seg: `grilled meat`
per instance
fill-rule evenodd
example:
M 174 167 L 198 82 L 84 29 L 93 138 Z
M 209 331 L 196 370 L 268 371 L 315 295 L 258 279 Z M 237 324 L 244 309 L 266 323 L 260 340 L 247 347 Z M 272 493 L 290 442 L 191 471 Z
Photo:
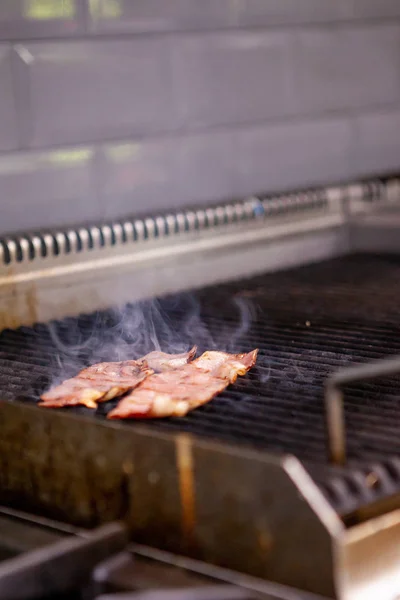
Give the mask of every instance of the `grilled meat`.
M 76 376 L 63 382 L 42 395 L 40 406 L 53 407 L 83 405 L 89 408 L 96 408 L 98 402 L 105 402 L 134 388 L 149 375 L 154 371 L 136 361 L 124 361 L 111 363 L 100 363 L 89 367 L 83 370 Z
M 196 345 L 188 352 L 179 354 L 169 354 L 158 351 L 151 352 L 138 360 L 139 364 L 146 364 L 148 368 L 149 368 L 156 372 L 163 372 L 183 366 L 192 361 L 197 351 Z
M 184 416 L 190 411 L 208 402 L 216 395 L 224 390 L 229 384 L 234 383 L 239 375 L 243 375 L 255 364 L 258 350 L 255 350 L 247 354 L 240 354 L 236 355 L 212 351 L 206 352 L 197 359 L 186 365 L 173 370 L 151 375 L 144 380 L 139 386 L 122 399 L 117 406 L 108 415 L 108 419 L 143 418 L 151 418 L 177 416 Z
M 197 348 L 193 349 L 187 353 L 175 355 L 158 352 L 153 352 L 138 360 L 95 364 L 83 370 L 76 376 L 61 383 L 42 395 L 39 405 L 47 407 L 55 407 L 83 405 L 89 408 L 96 408 L 98 403 L 113 399 L 133 389 L 147 377 L 156 371 L 163 371 L 176 368 L 176 366 L 185 364 L 193 358 Z

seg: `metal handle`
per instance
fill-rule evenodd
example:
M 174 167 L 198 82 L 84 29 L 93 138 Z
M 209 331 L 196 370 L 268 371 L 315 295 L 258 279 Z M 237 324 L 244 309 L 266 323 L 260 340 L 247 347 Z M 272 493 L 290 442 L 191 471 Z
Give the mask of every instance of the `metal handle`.
M 344 396 L 342 386 L 353 383 L 365 382 L 384 377 L 400 374 L 400 356 L 395 356 L 390 358 L 364 364 L 341 369 L 329 377 L 326 383 L 325 392 L 325 405 L 327 429 L 328 447 L 330 461 L 338 465 L 343 465 L 346 461 L 346 443 L 344 409 Z

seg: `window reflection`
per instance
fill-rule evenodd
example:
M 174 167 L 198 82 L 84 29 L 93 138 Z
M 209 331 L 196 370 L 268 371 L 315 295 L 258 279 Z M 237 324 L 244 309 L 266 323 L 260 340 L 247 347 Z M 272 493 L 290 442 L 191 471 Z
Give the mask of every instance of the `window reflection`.
M 123 12 L 123 0 L 89 0 L 89 4 L 90 12 L 92 17 L 98 19 L 109 19 L 118 18 L 122 16 Z
M 77 11 L 76 0 L 24 0 L 23 9 L 23 16 L 28 19 L 45 21 L 46 20 L 70 19 L 76 16 Z

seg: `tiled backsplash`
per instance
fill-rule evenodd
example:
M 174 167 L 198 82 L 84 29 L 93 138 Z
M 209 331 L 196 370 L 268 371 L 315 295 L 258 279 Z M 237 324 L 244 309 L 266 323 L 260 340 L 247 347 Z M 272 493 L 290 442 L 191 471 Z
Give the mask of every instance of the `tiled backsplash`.
M 400 169 L 400 0 L 0 0 L 0 233 L 93 221 L 166 210 L 190 204 L 208 203 L 258 192 L 271 192 L 333 182 Z

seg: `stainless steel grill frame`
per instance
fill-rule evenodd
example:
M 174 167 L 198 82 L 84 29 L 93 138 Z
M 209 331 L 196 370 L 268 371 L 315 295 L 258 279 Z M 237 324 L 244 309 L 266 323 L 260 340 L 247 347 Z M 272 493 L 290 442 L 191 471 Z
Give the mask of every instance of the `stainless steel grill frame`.
M 1 502 L 17 505 L 29 502 L 32 510 L 49 512 L 78 524 L 90 525 L 123 517 L 137 538 L 168 549 L 321 594 L 355 599 L 372 581 L 380 598 L 392 600 L 393 590 L 400 589 L 398 580 L 400 517 L 397 482 L 380 498 L 369 498 L 360 510 L 346 511 L 339 517 L 328 499 L 342 483 L 340 474 L 325 488 L 318 487 L 298 460 L 291 456 L 276 457 L 260 452 L 213 444 L 179 433 L 174 435 L 94 421 L 74 415 L 44 411 L 19 403 L 0 403 L 0 476 Z M 0 296 L 0 330 L 105 308 L 116 304 L 312 262 L 358 250 L 399 251 L 396 230 L 400 200 L 400 184 L 397 177 L 273 198 L 254 198 L 234 204 L 173 215 L 66 231 L 27 234 L 1 241 Z M 383 560 L 377 571 L 372 549 L 379 543 Z M 236 547 L 226 543 L 226 533 L 235 531 Z M 357 569 L 360 560 L 365 561 L 363 574 Z M 82 459 L 76 461 L 76 447 Z

